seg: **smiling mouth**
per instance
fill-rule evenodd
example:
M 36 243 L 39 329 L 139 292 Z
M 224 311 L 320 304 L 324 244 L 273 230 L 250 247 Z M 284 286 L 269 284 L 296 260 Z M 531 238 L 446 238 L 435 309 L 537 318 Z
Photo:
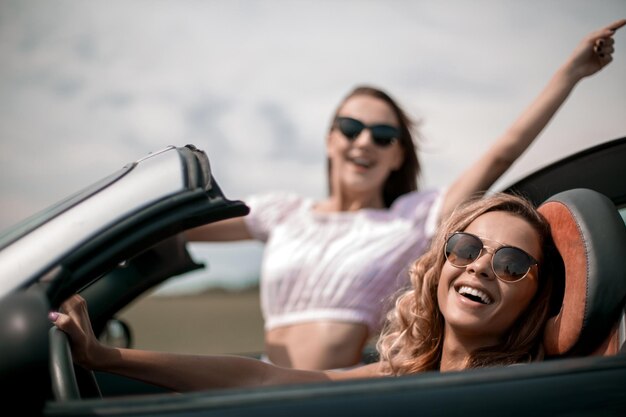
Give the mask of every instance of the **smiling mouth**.
M 348 160 L 354 164 L 360 167 L 366 168 L 370 168 L 375 164 L 370 159 L 359 157 L 349 157 Z
M 455 290 L 462 296 L 467 298 L 472 301 L 486 305 L 489 305 L 493 303 L 493 301 L 489 295 L 482 291 L 478 289 L 464 285 Z

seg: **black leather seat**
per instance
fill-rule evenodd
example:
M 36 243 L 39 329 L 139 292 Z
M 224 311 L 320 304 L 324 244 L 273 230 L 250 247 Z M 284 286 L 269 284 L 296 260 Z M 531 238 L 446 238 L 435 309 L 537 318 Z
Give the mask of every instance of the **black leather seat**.
M 565 280 L 562 303 L 558 314 L 550 319 L 545 329 L 544 342 L 547 357 L 563 357 L 617 354 L 624 345 L 624 310 L 626 299 L 626 225 L 612 201 L 602 194 L 592 190 L 579 188 L 565 191 L 555 195 L 540 205 L 539 210 L 550 222 L 556 246 L 563 259 L 565 270 Z

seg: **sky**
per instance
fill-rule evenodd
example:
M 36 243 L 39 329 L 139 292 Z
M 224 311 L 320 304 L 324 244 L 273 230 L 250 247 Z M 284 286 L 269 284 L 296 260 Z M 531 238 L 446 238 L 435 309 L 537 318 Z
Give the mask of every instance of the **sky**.
M 420 156 L 423 168 L 421 188 L 442 187 L 454 180 L 526 107 L 586 34 L 626 16 L 626 2 L 622 0 L 478 0 L 474 1 L 366 0 L 267 0 L 259 1 L 137 0 L 133 1 L 23 0 L 0 0 L 0 231 L 135 160 L 169 145 L 193 144 L 207 152 L 217 181 L 229 199 L 243 199 L 255 192 L 286 190 L 319 199 L 326 195 L 324 142 L 330 119 L 339 101 L 358 83 L 379 86 L 394 96 L 421 125 Z M 617 32 L 614 62 L 601 72 L 581 82 L 547 128 L 493 189 L 501 188 L 533 170 L 589 146 L 626 135 L 626 28 Z

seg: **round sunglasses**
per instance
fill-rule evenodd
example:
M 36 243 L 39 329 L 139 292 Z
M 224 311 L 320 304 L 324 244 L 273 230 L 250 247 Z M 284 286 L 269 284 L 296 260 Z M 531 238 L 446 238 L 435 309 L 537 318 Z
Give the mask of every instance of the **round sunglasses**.
M 354 141 L 361 133 L 365 129 L 369 129 L 371 133 L 372 139 L 375 144 L 380 147 L 387 147 L 397 140 L 400 136 L 399 130 L 395 127 L 383 124 L 367 125 L 360 121 L 359 120 L 347 117 L 337 117 L 335 120 L 335 124 L 343 135 L 350 141 Z
M 516 282 L 526 277 L 532 266 L 539 262 L 526 252 L 521 249 L 510 246 L 502 246 L 494 250 L 485 246 L 483 242 L 479 237 L 469 233 L 463 232 L 455 232 L 448 237 L 444 249 L 444 253 L 447 260 L 454 266 L 460 268 L 465 267 L 472 263 L 481 256 L 483 249 L 492 254 L 491 261 L 491 267 L 496 277 L 502 281 L 509 283 Z

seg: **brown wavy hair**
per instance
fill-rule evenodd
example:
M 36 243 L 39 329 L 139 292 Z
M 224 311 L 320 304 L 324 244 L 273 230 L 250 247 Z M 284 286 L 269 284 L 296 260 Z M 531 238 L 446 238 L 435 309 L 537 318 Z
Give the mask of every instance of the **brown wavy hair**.
M 411 286 L 396 298 L 395 307 L 388 313 L 387 320 L 377 344 L 378 351 L 386 372 L 391 375 L 402 375 L 431 370 L 439 370 L 444 336 L 444 319 L 438 307 L 437 292 L 440 275 L 445 259 L 443 249 L 446 238 L 450 233 L 463 230 L 478 217 L 487 212 L 498 211 L 509 212 L 527 221 L 539 233 L 543 253 L 539 266 L 538 290 L 528 306 L 497 345 L 480 348 L 471 353 L 467 366 L 471 368 L 527 362 L 542 358 L 541 343 L 544 325 L 549 315 L 555 281 L 562 272 L 562 261 L 552 242 L 549 224 L 528 200 L 518 196 L 498 193 L 486 198 L 477 197 L 457 208 L 441 226 L 433 239 L 429 250 L 413 264 L 409 271 Z
M 418 179 L 421 172 L 421 168 L 417 154 L 417 147 L 415 139 L 419 137 L 417 130 L 418 123 L 412 120 L 408 115 L 390 95 L 377 88 L 363 85 L 355 87 L 341 102 L 334 114 L 331 124 L 330 131 L 335 128 L 335 120 L 344 104 L 350 99 L 356 96 L 367 96 L 379 99 L 385 102 L 391 109 L 398 121 L 400 134 L 399 143 L 403 149 L 404 157 L 403 163 L 400 168 L 390 173 L 383 186 L 383 200 L 386 207 L 390 207 L 393 202 L 400 196 L 413 191 L 417 190 Z M 331 172 L 332 168 L 330 159 L 327 159 L 328 187 L 330 194 L 332 190 Z

